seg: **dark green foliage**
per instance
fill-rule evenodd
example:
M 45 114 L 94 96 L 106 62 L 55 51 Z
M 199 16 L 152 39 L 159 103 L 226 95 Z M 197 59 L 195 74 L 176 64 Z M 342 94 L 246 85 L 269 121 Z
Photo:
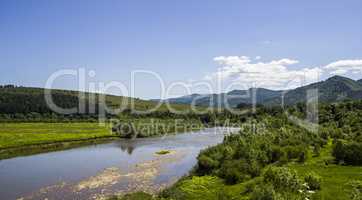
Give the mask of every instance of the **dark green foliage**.
M 350 195 L 350 199 L 353 200 L 361 200 L 362 198 L 362 181 L 351 181 L 351 182 L 347 184 L 352 188 L 352 191 Z
M 321 148 L 319 144 L 315 144 L 317 145 L 313 146 L 313 154 L 315 155 L 312 155 L 316 157 L 320 156 L 320 152 Z
M 263 182 L 258 184 L 253 187 L 251 195 L 251 200 L 271 200 L 294 199 L 302 199 L 303 195 L 301 191 L 302 191 L 303 187 L 301 182 L 295 171 L 288 168 L 282 167 L 269 167 L 263 175 Z
M 338 185 L 356 172 L 346 173 L 346 166 L 334 165 L 331 151 L 333 147 L 333 155 L 338 162 L 353 165 L 361 165 L 361 147 L 362 101 L 346 101 L 336 104 L 321 104 L 319 110 L 320 123 L 317 132 L 311 132 L 289 121 L 285 114 L 277 109 L 259 107 L 255 115 L 248 115 L 245 122 L 248 126 L 243 126 L 239 134 L 233 134 L 225 137 L 223 143 L 205 150 L 201 152 L 198 158 L 198 164 L 193 174 L 203 177 L 211 175 L 222 178 L 226 187 L 230 187 L 232 192 L 236 192 L 235 188 L 242 187 L 238 194 L 234 193 L 233 199 L 241 198 L 282 200 L 323 199 L 327 192 L 337 190 L 336 195 L 344 192 Z M 288 112 L 299 117 L 306 117 L 302 112 L 306 111 L 305 106 L 301 104 L 288 108 Z M 351 199 L 358 199 L 361 195 L 360 187 L 355 185 L 352 190 Z M 343 172 L 335 177 L 327 177 L 339 170 Z M 321 176 L 310 172 L 317 171 Z M 358 172 L 359 168 L 352 169 Z M 298 173 L 292 169 L 298 169 Z M 331 199 L 329 194 L 327 199 Z
M 271 167 L 266 170 L 266 171 L 263 176 L 264 182 L 272 184 L 275 189 L 279 191 L 291 191 L 296 192 L 300 189 L 302 188 L 302 184 L 298 177 L 296 172 L 288 168 L 284 167 Z
M 306 160 L 307 156 L 307 148 L 301 145 L 297 146 L 288 146 L 284 147 L 284 150 L 286 153 L 288 160 L 296 159 L 300 162 L 304 162 Z
M 316 174 L 312 172 L 313 173 L 308 173 L 304 178 L 305 181 L 308 185 L 310 190 L 320 190 L 321 188 L 321 177 Z
M 198 162 L 199 169 L 202 169 L 202 171 L 209 172 L 218 167 L 219 167 L 219 162 L 215 159 L 214 159 L 211 157 L 204 155 L 200 155 L 198 159 L 199 163 Z
M 198 166 L 195 172 L 200 175 L 213 174 L 223 178 L 229 184 L 233 184 L 243 182 L 249 179 L 260 175 L 261 169 L 267 165 L 273 163 L 284 163 L 293 160 L 303 162 L 308 158 L 308 145 L 317 144 L 320 140 L 318 136 L 309 133 L 304 129 L 289 123 L 280 113 L 278 118 L 266 116 L 261 119 L 262 120 L 250 127 L 246 127 L 238 134 L 233 134 L 225 137 L 223 144 L 212 147 L 201 152 L 198 158 Z M 249 123 L 256 123 L 250 120 Z
M 251 200 L 277 200 L 278 198 L 278 197 L 272 185 L 268 184 L 267 184 L 260 187 L 256 187 L 252 193 L 251 196 Z
M 362 165 L 362 143 L 358 142 L 344 142 L 340 140 L 338 140 L 335 145 L 334 149 L 333 150 L 333 154 L 338 162 L 342 162 L 349 165 Z
M 40 121 L 44 122 L 49 121 L 95 121 L 100 117 L 107 118 L 116 117 L 116 114 L 130 115 L 138 111 L 142 111 L 156 107 L 156 102 L 143 100 L 134 98 L 110 95 L 104 95 L 96 93 L 91 93 L 74 91 L 38 88 L 22 87 L 8 85 L 0 87 L 0 121 L 4 122 L 17 121 Z M 75 108 L 76 112 L 69 114 L 60 114 L 51 109 L 47 103 L 45 96 L 46 91 L 51 92 L 51 98 L 56 106 L 62 108 Z M 162 105 L 155 113 L 151 113 L 150 115 L 160 116 L 165 118 L 169 116 L 170 112 L 166 105 Z M 184 105 L 169 105 L 175 110 L 189 112 L 190 110 L 190 106 Z M 120 108 L 122 112 L 110 112 L 110 110 L 116 111 Z M 133 117 L 137 117 L 140 115 L 136 113 Z M 150 116 L 144 115 L 145 118 Z
M 221 166 L 219 174 L 220 177 L 224 178 L 227 184 L 233 184 L 245 181 L 246 180 L 250 179 L 249 170 L 249 164 L 242 160 L 226 160 Z

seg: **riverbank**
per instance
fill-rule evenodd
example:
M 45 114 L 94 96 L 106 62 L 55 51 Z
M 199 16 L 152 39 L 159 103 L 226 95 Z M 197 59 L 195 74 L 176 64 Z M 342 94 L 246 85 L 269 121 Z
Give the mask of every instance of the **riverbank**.
M 37 153 L 53 151 L 61 149 L 65 149 L 83 145 L 97 143 L 112 139 L 116 137 L 110 130 L 110 128 L 106 126 L 101 126 L 97 123 L 0 123 L 0 159 L 4 159 L 18 156 L 29 155 Z
M 164 137 L 137 138 L 133 140 L 117 139 L 101 144 L 84 146 L 80 148 L 76 148 L 9 159 L 1 160 L 0 175 L 0 192 L 3 199 L 16 199 L 24 197 L 23 199 L 92 199 L 92 197 L 107 197 L 117 194 L 131 193 L 135 191 L 144 190 L 149 193 L 156 194 L 166 187 L 170 186 L 180 178 L 189 172 L 196 163 L 196 157 L 202 149 L 221 143 L 227 130 L 220 128 L 209 128 L 201 131 L 189 132 L 178 134 L 169 134 Z
M 114 135 L 110 130 L 110 128 L 106 125 L 102 126 L 97 123 L 0 123 L 0 149 L 6 149 L 23 147 L 35 145 L 40 145 L 61 142 L 75 141 L 80 140 L 102 138 L 106 137 L 110 137 Z
M 96 144 L 100 144 L 109 142 L 117 139 L 121 139 L 117 136 L 111 135 L 109 136 L 90 138 L 81 139 L 75 140 L 77 139 L 67 141 L 63 141 L 48 143 L 33 145 L 26 145 L 22 146 L 3 149 L 0 149 L 0 160 L 16 157 L 23 156 L 33 155 L 35 154 L 51 152 L 56 151 L 69 149 Z
M 107 141 L 124 137 L 122 134 L 113 132 L 110 124 L 106 124 L 102 125 L 98 123 L 81 122 L 63 123 L 46 123 L 42 122 L 36 123 L 17 123 L 0 123 L 0 160 L 13 157 L 29 155 L 66 149 L 72 148 L 85 145 L 101 143 Z M 146 119 L 134 119 L 122 120 L 123 124 L 129 124 L 137 134 L 134 135 L 137 137 L 152 137 L 163 136 L 167 134 L 174 134 L 184 132 L 199 130 L 203 127 L 200 122 L 194 121 L 180 120 L 176 123 L 172 120 Z

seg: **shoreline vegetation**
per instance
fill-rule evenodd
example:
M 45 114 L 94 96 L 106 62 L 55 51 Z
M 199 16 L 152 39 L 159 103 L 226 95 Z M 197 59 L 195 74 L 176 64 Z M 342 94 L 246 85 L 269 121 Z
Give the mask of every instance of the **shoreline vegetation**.
M 320 105 L 318 116 L 319 120 L 318 131 L 310 132 L 306 128 L 293 123 L 289 119 L 286 113 L 280 110 L 259 110 L 258 114 L 248 118 L 246 123 L 253 123 L 255 128 L 251 129 L 243 129 L 239 134 L 227 135 L 222 143 L 202 151 L 197 158 L 197 164 L 190 174 L 178 180 L 175 184 L 156 195 L 148 194 L 141 190 L 134 193 L 111 197 L 110 200 L 137 200 L 141 199 L 158 200 L 196 200 L 200 199 L 215 200 L 231 199 L 268 200 L 284 200 L 288 199 L 299 200 L 319 200 L 323 199 L 344 200 L 350 199 L 355 200 L 362 200 L 362 137 L 361 133 L 362 127 L 362 101 L 347 101 L 339 103 Z M 306 117 L 305 107 L 301 104 L 288 109 L 289 114 L 302 118 Z

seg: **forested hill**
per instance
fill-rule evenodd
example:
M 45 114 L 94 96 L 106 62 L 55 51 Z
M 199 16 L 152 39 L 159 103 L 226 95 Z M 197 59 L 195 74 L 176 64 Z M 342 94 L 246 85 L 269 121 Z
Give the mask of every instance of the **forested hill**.
M 285 92 L 284 101 L 285 105 L 291 105 L 295 104 L 299 102 L 305 102 L 307 97 L 307 91 L 315 89 L 319 90 L 318 91 L 318 98 L 319 102 L 324 102 L 328 103 L 342 101 L 348 99 L 352 99 L 356 100 L 358 99 L 362 99 L 362 82 L 353 80 L 352 79 L 340 76 L 334 76 L 326 80 L 301 87 Z M 268 105 L 280 105 L 281 101 L 281 98 L 272 98 L 262 103 Z
M 254 88 L 247 90 L 234 90 L 228 93 L 204 95 L 196 94 L 162 101 L 171 103 L 173 108 L 177 110 L 190 110 L 189 104 L 195 100 L 196 105 L 207 106 L 209 105 L 214 106 L 221 104 L 223 107 L 227 101 L 231 107 L 235 107 L 240 104 L 248 104 L 252 103 L 252 97 L 254 93 L 256 98 L 256 103 L 271 106 L 276 105 L 280 105 L 281 101 L 281 95 L 284 94 L 284 104 L 291 105 L 306 101 L 307 91 L 311 89 L 318 89 L 319 102 L 334 102 L 349 99 L 362 99 L 362 80 L 357 81 L 341 76 L 335 76 L 323 81 L 319 82 L 287 91 L 277 91 L 260 88 Z M 22 115 L 41 114 L 54 114 L 52 110 L 47 106 L 44 96 L 45 89 L 41 88 L 21 87 L 10 85 L 0 86 L 0 115 L 14 115 L 18 114 Z M 127 102 L 127 110 L 135 109 L 140 111 L 152 108 L 158 103 L 154 101 L 149 101 L 127 97 L 109 95 L 105 95 L 106 103 L 108 107 L 117 107 L 124 102 Z M 60 107 L 65 108 L 73 108 L 78 106 L 79 102 L 79 96 L 80 92 L 76 91 L 62 90 L 55 89 L 51 91 L 53 102 Z M 89 114 L 89 105 L 95 105 L 91 103 L 88 100 L 91 95 L 98 101 L 100 94 L 90 93 L 80 93 L 86 98 L 82 99 L 86 106 L 86 110 L 85 114 Z M 168 111 L 167 107 L 163 105 L 157 111 Z M 95 114 L 100 107 L 98 104 L 94 106 L 96 109 Z M 134 106 L 130 107 L 133 100 Z
M 41 88 L 21 87 L 10 85 L 0 86 L 0 113 L 2 116 L 7 115 L 34 115 L 55 114 L 48 106 L 44 97 L 44 93 L 46 89 Z M 133 109 L 141 111 L 152 108 L 156 105 L 156 102 L 148 101 L 134 98 L 110 95 L 105 95 L 106 105 L 110 107 L 118 108 L 122 102 L 127 102 L 127 110 Z M 71 108 L 78 107 L 79 103 L 79 91 L 60 90 L 54 89 L 50 90 L 54 103 L 61 108 Z M 100 107 L 98 103 L 94 103 L 90 103 L 89 98 L 92 94 L 96 100 L 95 102 L 99 99 L 101 94 L 82 92 L 83 100 L 86 106 L 86 110 L 85 114 L 90 114 L 89 109 L 90 105 L 95 105 L 95 113 L 97 113 Z M 172 105 L 172 108 L 184 110 L 190 107 L 186 105 Z M 159 111 L 165 111 L 168 109 L 164 105 L 160 107 Z M 134 103 L 134 108 L 131 107 L 132 100 Z
M 252 97 L 255 95 L 256 103 L 271 106 L 281 104 L 282 94 L 284 94 L 284 104 L 291 105 L 306 101 L 307 91 L 311 89 L 318 89 L 319 101 L 322 102 L 334 102 L 349 99 L 362 99 L 362 79 L 357 81 L 341 76 L 334 76 L 326 80 L 315 83 L 287 91 L 288 90 L 282 90 L 276 91 L 263 88 L 252 88 L 248 90 L 234 90 L 228 93 L 214 94 L 195 94 L 176 98 L 161 100 L 166 102 L 188 104 L 193 103 L 197 105 L 201 105 L 206 106 L 210 105 L 214 106 L 218 105 L 225 106 L 227 101 L 230 107 L 235 107 L 240 104 L 252 104 Z
M 253 99 L 251 97 L 255 94 L 256 99 L 257 103 L 263 102 L 268 99 L 275 97 L 279 97 L 283 91 L 278 91 L 270 90 L 262 88 L 251 88 L 247 90 L 233 90 L 227 93 L 215 94 L 194 94 L 177 98 L 172 98 L 164 100 L 164 102 L 184 104 L 190 104 L 192 103 L 196 105 L 203 106 L 218 106 L 219 104 L 224 107 L 228 103 L 232 107 L 236 107 L 239 103 L 247 104 L 251 104 Z M 156 101 L 161 101 L 159 100 L 153 100 Z

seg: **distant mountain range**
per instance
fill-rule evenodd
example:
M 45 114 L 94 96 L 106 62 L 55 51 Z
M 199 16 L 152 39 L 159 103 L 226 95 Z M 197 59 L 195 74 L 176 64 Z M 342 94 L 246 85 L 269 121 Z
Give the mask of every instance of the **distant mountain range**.
M 171 103 L 188 104 L 194 103 L 192 104 L 203 106 L 216 106 L 218 105 L 225 106 L 227 102 L 230 107 L 235 107 L 240 104 L 251 104 L 254 98 L 257 104 L 270 105 L 280 105 L 284 98 L 284 105 L 291 105 L 300 102 L 305 102 L 307 97 L 307 91 L 317 88 L 319 100 L 321 102 L 334 102 L 349 99 L 362 99 L 362 79 L 357 81 L 341 76 L 334 76 L 326 80 L 290 90 L 271 90 L 263 88 L 251 88 L 247 90 L 234 90 L 227 93 L 215 94 L 195 94 L 162 100 L 153 100 L 156 101 L 162 101 Z
M 111 95 L 105 95 L 106 102 L 107 106 L 116 108 L 127 98 L 128 102 L 127 107 L 131 109 L 130 101 L 133 101 L 135 110 L 146 110 L 152 108 L 156 105 L 156 101 L 171 102 L 173 108 L 180 110 L 186 110 L 190 109 L 189 104 L 193 103 L 199 106 L 218 106 L 216 105 L 235 107 L 240 104 L 252 104 L 254 99 L 256 104 L 271 105 L 280 105 L 282 101 L 282 96 L 284 96 L 284 104 L 290 105 L 306 101 L 307 91 L 311 89 L 318 89 L 319 102 L 334 102 L 346 99 L 362 99 L 362 79 L 357 81 L 341 76 L 335 76 L 326 80 L 290 90 L 272 90 L 261 88 L 251 88 L 247 90 L 234 90 L 226 93 L 216 94 L 196 94 L 163 100 L 157 100 L 149 101 L 127 97 L 123 97 Z M 0 114 L 33 113 L 52 113 L 44 100 L 44 91 L 48 89 L 39 88 L 19 87 L 10 85 L 6 86 L 0 86 Z M 60 90 L 51 90 L 52 96 L 55 104 L 63 108 L 70 108 L 77 107 L 79 100 L 78 94 L 83 92 Z M 168 110 L 166 105 L 163 105 L 157 110 L 164 111 Z M 93 93 L 83 93 L 86 98 Z M 85 98 L 85 104 L 92 104 Z M 97 100 L 100 94 L 94 94 Z

